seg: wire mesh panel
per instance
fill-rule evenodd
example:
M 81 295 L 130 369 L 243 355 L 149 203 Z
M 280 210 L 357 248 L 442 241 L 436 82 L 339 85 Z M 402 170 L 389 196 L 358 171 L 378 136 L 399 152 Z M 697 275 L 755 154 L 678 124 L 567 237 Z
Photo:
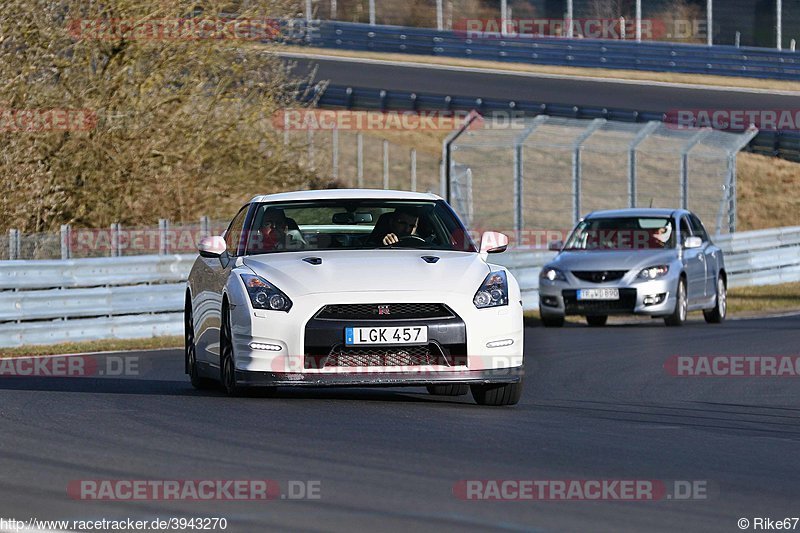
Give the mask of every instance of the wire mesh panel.
M 586 120 L 549 117 L 541 115 L 515 127 L 485 122 L 455 138 L 451 146 L 451 202 L 463 211 L 469 204 L 473 228 L 505 230 L 512 234 L 528 230 L 564 230 L 570 228 L 578 218 L 592 211 L 635 207 L 687 208 L 695 212 L 713 233 L 723 233 L 735 228 L 735 154 L 745 146 L 757 131 L 751 130 L 742 134 L 727 133 L 708 129 L 684 128 L 659 122 L 625 123 L 602 119 Z

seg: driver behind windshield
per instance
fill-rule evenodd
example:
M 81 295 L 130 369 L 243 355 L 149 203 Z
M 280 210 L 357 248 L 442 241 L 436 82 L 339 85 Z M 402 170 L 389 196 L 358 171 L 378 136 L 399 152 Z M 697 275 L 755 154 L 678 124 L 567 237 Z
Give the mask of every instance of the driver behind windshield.
M 419 221 L 419 216 L 413 209 L 405 208 L 397 208 L 390 216 L 387 232 L 382 238 L 380 242 L 386 246 L 396 244 L 403 238 L 415 235 Z

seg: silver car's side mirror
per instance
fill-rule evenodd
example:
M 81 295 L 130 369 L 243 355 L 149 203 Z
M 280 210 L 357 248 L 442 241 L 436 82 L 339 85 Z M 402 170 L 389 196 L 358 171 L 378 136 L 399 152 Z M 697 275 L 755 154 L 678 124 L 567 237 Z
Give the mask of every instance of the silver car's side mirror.
M 563 241 L 561 240 L 553 240 L 555 241 L 550 241 L 548 244 L 548 250 L 553 251 L 560 251 L 563 247 Z
M 224 238 L 220 236 L 212 236 L 201 239 L 198 247 L 199 254 L 203 257 L 212 258 L 221 256 L 226 251 L 226 244 Z
M 703 242 L 701 238 L 696 236 L 690 236 L 692 237 L 687 237 L 684 243 L 684 247 L 687 249 L 691 249 L 700 248 Z

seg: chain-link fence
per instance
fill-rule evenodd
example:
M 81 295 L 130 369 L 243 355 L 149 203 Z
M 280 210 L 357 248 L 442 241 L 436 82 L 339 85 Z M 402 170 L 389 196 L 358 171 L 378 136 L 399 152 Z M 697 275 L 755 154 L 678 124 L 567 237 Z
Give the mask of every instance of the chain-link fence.
M 582 216 L 591 211 L 632 207 L 684 208 L 692 210 L 717 234 L 736 231 L 736 155 L 756 133 L 755 129 L 739 134 L 703 129 L 685 128 L 659 122 L 623 123 L 603 119 L 587 120 L 560 118 L 540 115 L 535 118 L 500 124 L 492 121 L 477 121 L 453 139 L 450 146 L 449 177 L 450 200 L 471 228 L 496 228 L 513 234 L 529 230 L 568 230 Z

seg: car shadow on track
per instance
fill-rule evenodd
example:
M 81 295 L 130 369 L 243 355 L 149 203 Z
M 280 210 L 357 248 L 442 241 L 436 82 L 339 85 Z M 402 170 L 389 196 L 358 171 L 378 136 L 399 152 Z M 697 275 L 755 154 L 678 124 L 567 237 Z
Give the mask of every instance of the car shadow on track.
M 228 398 L 222 389 L 196 390 L 185 380 L 156 380 L 150 379 L 67 377 L 28 377 L 14 376 L 0 378 L 0 390 L 18 391 L 67 392 L 102 394 L 120 394 L 170 396 L 214 397 L 224 399 Z M 396 402 L 463 404 L 474 405 L 470 394 L 458 397 L 433 396 L 426 393 L 423 388 L 311 388 L 293 388 L 285 387 L 271 393 L 257 388 L 247 392 L 242 396 L 233 400 L 276 399 L 299 399 L 342 400 Z

